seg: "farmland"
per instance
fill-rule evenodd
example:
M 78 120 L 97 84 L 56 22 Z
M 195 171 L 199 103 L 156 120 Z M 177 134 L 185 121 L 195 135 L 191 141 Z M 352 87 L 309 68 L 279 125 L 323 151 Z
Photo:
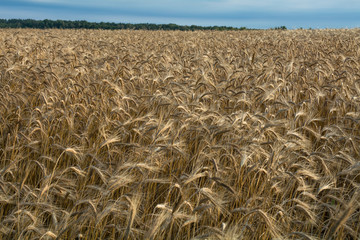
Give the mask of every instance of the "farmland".
M 224 32 L 210 31 L 181 32 L 177 31 L 138 31 L 1 29 L 0 34 L 0 239 L 359 239 L 360 232 L 360 29 L 349 30 L 229 31 Z

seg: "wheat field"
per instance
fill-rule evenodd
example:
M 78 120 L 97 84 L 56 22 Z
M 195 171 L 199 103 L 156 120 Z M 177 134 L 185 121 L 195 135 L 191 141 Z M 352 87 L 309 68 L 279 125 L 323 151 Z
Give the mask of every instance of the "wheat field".
M 0 239 L 360 239 L 360 30 L 298 30 L 279 31 L 271 30 L 214 32 L 70 30 L 0 29 Z

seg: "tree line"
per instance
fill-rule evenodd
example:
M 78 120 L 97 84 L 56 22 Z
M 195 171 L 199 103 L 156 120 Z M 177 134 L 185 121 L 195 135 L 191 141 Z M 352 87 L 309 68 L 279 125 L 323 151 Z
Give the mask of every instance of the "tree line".
M 244 27 L 240 27 L 240 28 L 224 26 L 201 26 L 193 25 L 189 26 L 185 25 L 179 25 L 171 23 L 169 24 L 161 24 L 143 23 L 137 24 L 125 23 L 103 22 L 90 22 L 83 20 L 79 21 L 61 20 L 51 20 L 47 19 L 43 20 L 23 19 L 0 19 L 0 28 L 25 28 L 48 29 L 54 28 L 57 29 L 102 29 L 117 30 L 121 29 L 142 30 L 179 30 L 184 31 L 207 30 L 244 30 L 248 28 Z

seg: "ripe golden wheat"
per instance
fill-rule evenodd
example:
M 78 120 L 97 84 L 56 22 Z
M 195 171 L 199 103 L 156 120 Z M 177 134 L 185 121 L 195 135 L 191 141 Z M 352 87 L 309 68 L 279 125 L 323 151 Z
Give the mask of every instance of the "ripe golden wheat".
M 70 30 L 34 30 L 2 29 L 0 33 L 0 239 L 360 239 L 360 30 L 328 30 L 193 32 Z

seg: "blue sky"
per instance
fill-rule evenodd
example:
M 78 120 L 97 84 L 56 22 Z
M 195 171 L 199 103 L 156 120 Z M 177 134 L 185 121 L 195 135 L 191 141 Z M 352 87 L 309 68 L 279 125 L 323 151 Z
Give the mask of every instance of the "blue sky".
M 244 27 L 253 28 L 270 28 L 284 25 L 289 28 L 351 28 L 360 27 L 360 0 L 354 0 L 103 0 L 99 1 L 91 0 L 0 0 L 0 19 L 20 18 L 43 19 L 84 20 L 96 22 L 151 23 L 175 23 L 181 25 L 224 26 Z

